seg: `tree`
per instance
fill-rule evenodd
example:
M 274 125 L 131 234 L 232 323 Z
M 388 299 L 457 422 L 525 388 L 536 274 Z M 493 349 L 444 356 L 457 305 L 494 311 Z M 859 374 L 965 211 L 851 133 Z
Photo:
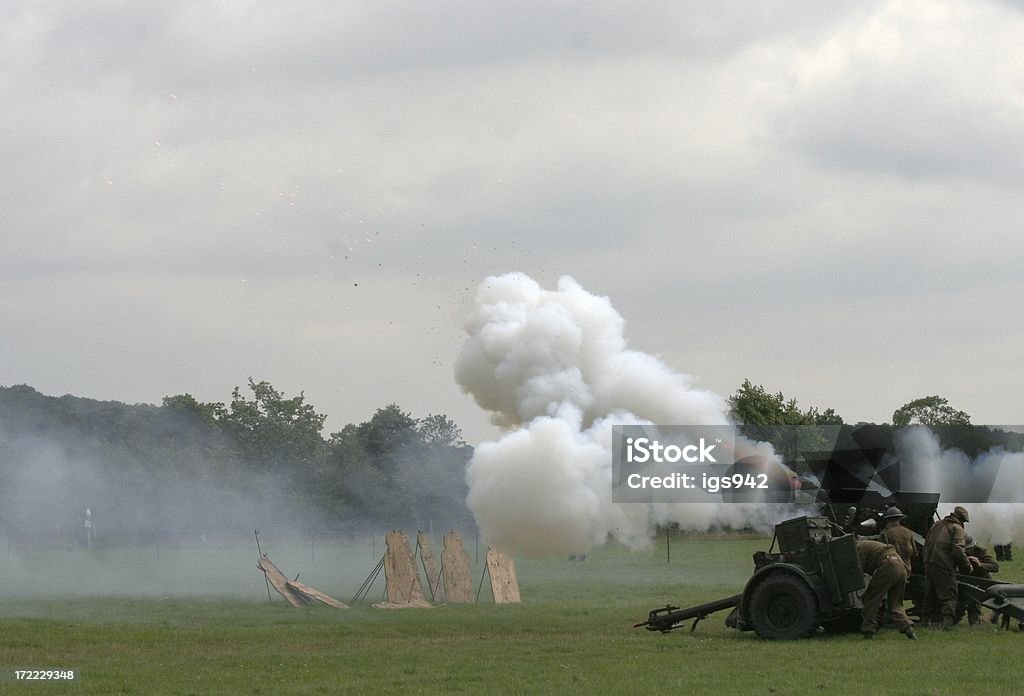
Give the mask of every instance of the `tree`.
M 821 412 L 814 406 L 802 412 L 795 397 L 787 400 L 781 392 L 770 394 L 760 385 L 754 385 L 746 378 L 735 394 L 729 398 L 730 415 L 740 426 L 740 432 L 751 439 L 770 442 L 789 467 L 799 470 L 798 460 L 803 452 L 824 449 L 830 441 L 828 431 L 843 424 L 843 419 L 831 408 Z
M 730 415 L 736 422 L 745 425 L 840 425 L 844 421 L 831 407 L 820 413 L 816 407 L 812 407 L 805 411 L 801 411 L 795 398 L 786 400 L 781 391 L 773 395 L 768 393 L 763 386 L 753 384 L 746 378 L 734 396 L 729 397 Z
M 431 414 L 417 422 L 417 431 L 422 441 L 429 445 L 452 447 L 462 447 L 466 445 L 460 428 L 448 416 Z
M 402 412 L 397 404 L 392 403 L 381 409 L 378 409 L 370 420 L 357 426 L 356 433 L 366 451 L 371 457 L 380 458 L 393 454 L 408 444 L 419 440 L 417 429 L 418 421 L 409 414 Z
M 225 404 L 200 402 L 188 393 L 163 397 L 162 406 L 172 412 L 194 415 L 204 420 L 213 421 L 225 415 Z
M 464 470 L 472 450 L 463 440 L 461 431 L 455 423 L 444 415 L 432 415 L 417 420 L 393 403 L 376 411 L 371 419 L 358 425 L 350 424 L 330 436 L 329 451 L 330 470 L 325 476 L 324 490 L 370 519 L 393 525 L 402 522 L 424 525 L 431 521 L 456 522 L 470 517 L 465 505 L 466 489 Z
M 326 416 L 317 413 L 312 405 L 305 403 L 304 393 L 288 399 L 265 381 L 257 382 L 249 377 L 249 388 L 255 397 L 250 400 L 244 397 L 237 386 L 233 391 L 231 405 L 217 417 L 217 421 L 225 426 L 234 437 L 248 461 L 266 467 L 288 467 L 301 464 L 311 466 L 321 456 L 324 443 L 320 434 Z
M 913 400 L 894 411 L 892 418 L 893 425 L 899 427 L 907 426 L 914 422 L 931 426 L 951 425 L 958 426 L 970 425 L 970 417 L 966 412 L 955 409 L 948 405 L 947 399 L 933 395 Z

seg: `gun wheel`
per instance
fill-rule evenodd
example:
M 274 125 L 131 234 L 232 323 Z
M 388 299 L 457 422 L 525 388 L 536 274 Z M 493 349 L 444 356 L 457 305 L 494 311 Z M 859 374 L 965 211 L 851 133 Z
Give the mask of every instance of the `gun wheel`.
M 750 606 L 750 621 L 759 636 L 773 640 L 793 640 L 807 637 L 816 632 L 820 622 L 820 614 L 814 594 L 803 580 L 795 576 L 787 574 L 775 574 L 766 578 L 753 590 Z

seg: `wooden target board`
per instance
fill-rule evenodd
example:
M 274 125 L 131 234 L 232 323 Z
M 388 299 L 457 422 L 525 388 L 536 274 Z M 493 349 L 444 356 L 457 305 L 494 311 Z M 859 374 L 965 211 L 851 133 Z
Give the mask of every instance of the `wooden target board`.
M 273 586 L 292 606 L 299 607 L 307 606 L 310 602 L 310 600 L 290 586 L 287 578 L 265 555 L 258 559 L 257 567 L 262 571 Z
M 393 530 L 385 536 L 386 548 L 384 559 L 384 567 L 387 586 L 388 603 L 397 605 L 402 604 L 426 604 L 421 585 L 419 575 L 413 563 L 414 558 L 409 543 L 408 537 L 402 532 Z
M 267 578 L 277 591 L 292 605 L 298 607 L 307 606 L 315 600 L 332 607 L 343 609 L 349 608 L 347 605 L 314 588 L 294 580 L 288 580 L 281 570 L 265 555 L 258 560 L 257 567 L 262 570 Z
M 514 563 L 511 557 L 493 548 L 489 548 L 486 557 L 487 568 L 495 604 L 516 603 L 521 603 L 519 588 Z
M 450 530 L 443 538 L 442 564 L 446 597 L 446 601 L 450 603 L 473 603 L 472 581 L 468 554 L 464 551 L 462 536 L 458 531 Z
M 329 606 L 340 609 L 348 609 L 349 606 L 318 590 L 295 580 L 286 583 L 289 587 L 303 595 L 309 597 Z
M 436 560 L 433 554 L 429 538 L 422 530 L 417 533 L 417 542 L 420 554 L 427 577 L 428 590 L 432 599 L 436 600 L 437 594 L 441 579 Z

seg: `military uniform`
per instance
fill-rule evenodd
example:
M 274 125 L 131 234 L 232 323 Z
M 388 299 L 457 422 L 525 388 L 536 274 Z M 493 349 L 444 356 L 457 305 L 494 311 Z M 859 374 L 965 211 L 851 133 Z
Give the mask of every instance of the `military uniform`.
M 925 594 L 922 611 L 922 618 L 931 621 L 941 612 L 943 628 L 952 628 L 956 620 L 957 604 L 957 595 L 956 574 L 958 570 L 965 574 L 970 574 L 973 568 L 965 553 L 965 534 L 963 526 L 968 513 L 963 508 L 957 507 L 955 511 L 932 526 L 927 536 L 923 556 L 926 576 L 925 583 Z
M 886 526 L 879 536 L 879 540 L 893 546 L 897 551 L 907 567 L 909 573 L 910 569 L 911 571 L 913 559 L 917 557 L 916 549 L 913 536 L 913 532 L 896 521 Z
M 973 557 L 979 559 L 977 564 L 972 563 L 974 567 L 971 575 L 975 577 L 991 578 L 991 574 L 999 571 L 999 564 L 985 548 L 978 545 L 974 545 L 965 550 L 968 557 Z
M 976 558 L 978 562 L 972 562 L 973 571 L 969 574 L 973 577 L 990 578 L 991 574 L 999 571 L 999 565 L 995 558 L 984 548 L 976 544 L 966 548 L 966 553 L 969 558 Z M 978 604 L 972 601 L 958 603 L 957 620 L 962 619 L 965 611 L 970 625 L 975 625 L 981 622 L 980 609 Z
M 906 566 L 894 546 L 871 540 L 861 540 L 856 543 L 858 556 L 863 571 L 872 576 L 862 596 L 862 633 L 868 638 L 877 631 L 879 613 L 883 600 L 887 600 L 891 619 L 898 629 L 909 637 L 914 638 L 912 624 L 903 607 L 903 599 L 908 575 Z

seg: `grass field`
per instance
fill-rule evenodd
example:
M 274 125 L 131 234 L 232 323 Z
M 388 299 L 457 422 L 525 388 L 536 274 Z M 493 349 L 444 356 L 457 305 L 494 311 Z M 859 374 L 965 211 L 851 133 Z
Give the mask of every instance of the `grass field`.
M 364 604 L 345 612 L 320 606 L 294 610 L 276 596 L 270 604 L 253 549 L 239 542 L 162 550 L 158 561 L 153 548 L 104 551 L 16 550 L 0 562 L 0 668 L 73 668 L 81 672 L 77 683 L 0 683 L 0 693 L 148 694 L 305 694 L 309 693 L 596 694 L 668 693 L 683 694 L 1019 694 L 1024 635 L 981 627 L 946 633 L 921 630 L 921 640 L 912 643 L 890 629 L 869 643 L 856 636 L 819 636 L 805 641 L 775 643 L 724 628 L 724 613 L 709 617 L 692 635 L 684 630 L 665 635 L 630 628 L 652 608 L 670 601 L 684 606 L 738 593 L 752 568 L 750 553 L 767 546 L 768 540 L 739 536 L 675 538 L 671 544 L 672 562 L 667 564 L 664 543 L 648 552 L 632 552 L 613 546 L 592 552 L 585 562 L 517 560 L 523 599 L 521 606 L 493 606 L 485 589 L 480 604 L 417 610 L 377 610 Z M 285 542 L 263 546 L 282 570 L 347 602 L 376 562 L 370 544 Z M 1006 565 L 1001 577 L 1024 579 L 1020 561 Z M 379 599 L 383 584 L 378 583 L 370 599 Z M 106 589 L 107 596 L 77 595 Z

